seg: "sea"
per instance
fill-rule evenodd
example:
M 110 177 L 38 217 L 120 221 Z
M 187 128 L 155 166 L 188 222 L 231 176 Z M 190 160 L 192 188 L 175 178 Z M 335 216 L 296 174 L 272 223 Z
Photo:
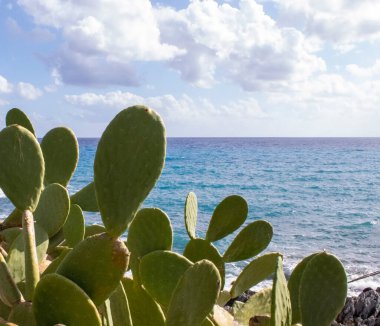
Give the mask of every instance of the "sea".
M 168 138 L 167 155 L 164 170 L 158 182 L 144 203 L 143 207 L 157 207 L 165 211 L 170 218 L 174 232 L 174 251 L 181 253 L 189 240 L 184 225 L 184 205 L 187 194 L 192 190 L 198 197 L 197 237 L 204 237 L 213 211 L 219 202 L 229 195 L 236 194 L 243 196 L 248 203 L 249 211 L 245 225 L 261 218 L 272 224 L 274 231 L 272 242 L 264 252 L 281 252 L 284 256 L 285 272 L 288 276 L 300 260 L 307 255 L 324 250 L 338 257 L 345 267 L 349 280 L 380 270 L 380 138 Z M 68 187 L 70 194 L 75 193 L 93 179 L 93 163 L 98 139 L 79 139 L 80 157 L 77 169 Z M 349 294 L 356 294 L 365 288 L 380 286 L 380 275 L 349 283 Z M 226 288 L 230 285 L 249 261 L 226 264 Z M 0 191 L 0 218 L 4 218 L 12 209 L 12 205 Z M 239 230 L 214 244 L 222 255 Z M 85 213 L 87 224 L 102 223 L 98 213 Z M 265 286 L 272 281 L 268 280 L 259 286 Z

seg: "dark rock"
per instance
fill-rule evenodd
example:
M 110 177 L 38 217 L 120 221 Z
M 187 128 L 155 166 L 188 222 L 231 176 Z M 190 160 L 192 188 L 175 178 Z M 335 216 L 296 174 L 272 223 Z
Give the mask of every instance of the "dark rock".
M 367 288 L 362 291 L 358 297 L 347 298 L 345 305 L 341 312 L 336 319 L 336 321 L 331 325 L 338 326 L 336 325 L 359 326 L 380 326 L 380 292 L 378 287 L 375 291 L 371 288 Z

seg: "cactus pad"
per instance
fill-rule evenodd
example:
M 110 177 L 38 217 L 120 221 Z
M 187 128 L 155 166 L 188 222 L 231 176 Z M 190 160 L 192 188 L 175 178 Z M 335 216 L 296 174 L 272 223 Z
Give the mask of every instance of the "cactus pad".
M 63 259 L 56 272 L 61 275 L 66 277 L 74 282 L 85 291 L 96 305 L 103 303 L 116 288 L 119 282 L 126 271 L 129 259 L 129 253 L 123 242 L 119 239 L 115 239 L 104 233 L 87 238 L 74 247 L 72 251 Z
M 85 222 L 82 210 L 81 210 L 80 206 L 73 204 L 75 205 L 71 205 L 69 214 L 67 218 L 66 222 L 63 227 L 63 231 L 65 239 L 65 244 L 70 247 L 74 247 L 78 243 L 84 239 L 85 229 Z
M 334 256 L 324 252 L 313 257 L 308 263 L 302 274 L 299 297 L 300 310 L 303 326 L 329 326 L 344 306 L 347 293 L 347 278 L 344 268 L 339 260 Z
M 88 184 L 80 190 L 73 195 L 71 197 L 71 203 L 79 205 L 83 211 L 96 212 L 100 211 L 99 210 L 97 201 L 96 196 L 94 182 L 91 182 Z
M 9 315 L 8 320 L 19 325 L 37 326 L 33 312 L 32 306 L 32 302 L 21 302 L 13 307 Z
M 209 261 L 203 260 L 190 266 L 179 281 L 172 296 L 168 309 L 166 326 L 178 325 L 185 326 L 189 326 L 200 325 L 211 311 L 217 299 L 220 288 L 220 278 L 219 273 L 215 266 Z
M 68 192 L 63 186 L 57 183 L 49 184 L 49 185 L 42 191 L 38 205 L 34 214 L 34 217 L 37 224 L 44 228 L 48 235 L 50 237 L 54 236 L 61 228 L 65 224 L 70 208 L 70 201 L 69 197 Z
M 116 289 L 111 295 L 109 299 L 110 306 L 110 310 L 112 317 L 113 325 L 132 326 L 132 321 L 128 301 L 124 288 L 121 281 L 119 285 Z
M 176 253 L 169 251 L 155 251 L 146 255 L 141 259 L 140 268 L 140 273 L 141 281 L 144 287 L 153 298 L 161 305 L 167 308 L 170 302 L 170 300 L 178 282 L 185 272 L 192 264 L 188 259 Z
M 292 324 L 301 323 L 301 314 L 299 304 L 299 293 L 302 275 L 307 265 L 312 258 L 319 253 L 315 253 L 304 258 L 295 268 L 291 274 L 288 283 L 288 289 L 289 289 L 292 308 Z
M 231 295 L 233 298 L 237 297 L 247 290 L 259 283 L 263 281 L 267 278 L 274 273 L 277 265 L 277 258 L 281 255 L 278 253 L 270 253 L 257 258 L 249 263 L 243 270 L 235 281 L 230 291 Z
M 44 162 L 41 149 L 36 139 L 32 133 L 23 127 L 17 125 L 13 125 L 3 129 L 0 133 L 0 187 L 16 208 L 22 211 L 27 210 L 34 211 L 37 205 L 43 185 L 44 169 Z
M 167 215 L 162 210 L 155 208 L 144 208 L 139 210 L 131 224 L 128 232 L 127 245 L 131 253 L 131 267 L 135 281 L 138 281 L 139 277 L 139 260 L 145 255 L 156 250 L 171 250 L 172 246 L 172 230 L 170 221 Z
M 58 183 L 65 187 L 66 187 L 74 172 L 78 161 L 79 149 L 76 137 L 71 129 L 64 127 L 59 127 L 51 130 L 44 136 L 41 143 L 41 147 L 45 161 L 45 179 L 44 181 L 45 185 L 53 183 Z
M 273 230 L 271 224 L 263 220 L 259 220 L 249 224 L 242 229 L 227 249 L 223 256 L 223 260 L 226 262 L 232 262 L 244 260 L 255 256 L 265 249 L 269 244 L 272 238 Z
M 143 106 L 134 106 L 120 112 L 108 125 L 99 142 L 94 163 L 94 180 L 97 199 L 103 222 L 108 232 L 114 236 L 119 236 L 125 231 L 138 209 L 157 181 L 161 173 L 164 163 L 166 147 L 165 130 L 162 120 L 153 110 Z
M 101 321 L 95 305 L 83 290 L 73 282 L 62 276 L 54 273 L 44 276 L 40 281 L 36 289 L 33 301 L 33 309 L 38 326 L 49 326 L 58 324 L 69 325 L 82 325 L 101 326 Z
M 222 200 L 218 205 L 214 211 L 206 234 L 206 240 L 211 241 L 216 241 L 230 234 L 239 228 L 243 224 L 247 217 L 248 211 L 248 205 L 244 198 L 240 196 L 236 195 L 231 195 Z
M 4 258 L 0 252 L 0 285 L 1 283 L 0 290 L 0 300 L 10 307 L 22 301 L 23 299 L 22 295 L 13 280 L 10 274 L 8 267 Z
M 32 124 L 27 116 L 24 112 L 17 108 L 13 108 L 7 112 L 6 119 L 6 126 L 9 126 L 14 124 L 19 125 L 27 129 L 28 130 L 36 137 L 35 131 Z
M 133 326 L 162 326 L 166 325 L 164 315 L 160 307 L 144 289 L 138 284 L 131 279 L 127 278 L 123 278 L 122 282 L 125 292 L 127 296 L 132 319 Z
M 270 325 L 273 326 L 281 325 L 286 326 L 292 326 L 292 314 L 290 296 L 289 291 L 287 286 L 287 282 L 283 270 L 283 266 L 282 257 L 278 255 L 276 270 L 274 274 L 272 293 L 271 302 L 271 318 Z
M 201 239 L 191 239 L 185 247 L 183 255 L 191 261 L 195 263 L 201 260 L 206 259 L 212 262 L 218 269 L 220 274 L 221 280 L 221 288 L 225 287 L 224 286 L 225 278 L 225 273 L 224 262 L 216 247 L 209 242 L 205 240 Z
M 188 234 L 191 239 L 195 239 L 196 238 L 196 234 L 195 229 L 196 231 L 197 213 L 198 209 L 197 198 L 194 192 L 190 192 L 187 197 L 185 203 L 185 207 L 184 214 L 186 230 Z
M 11 246 L 8 254 L 7 261 L 8 267 L 13 278 L 16 284 L 25 279 L 25 261 L 24 240 L 23 235 L 21 232 L 18 237 L 14 241 Z M 38 262 L 41 263 L 45 257 L 49 242 L 49 240 L 45 230 L 37 225 L 34 225 L 36 246 L 37 252 Z

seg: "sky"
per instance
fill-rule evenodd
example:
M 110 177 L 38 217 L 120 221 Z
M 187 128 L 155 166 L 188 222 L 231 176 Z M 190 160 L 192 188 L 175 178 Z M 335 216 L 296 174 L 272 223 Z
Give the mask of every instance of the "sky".
M 74 130 L 78 137 L 99 137 L 108 123 L 120 110 L 135 104 L 145 104 L 158 112 L 163 117 L 169 137 L 380 137 L 380 0 L 195 0 L 191 1 L 177 0 L 157 1 L 137 0 L 0 0 L 0 125 L 5 126 L 5 114 L 12 107 L 21 108 L 31 119 L 40 138 L 53 127 L 66 126 Z

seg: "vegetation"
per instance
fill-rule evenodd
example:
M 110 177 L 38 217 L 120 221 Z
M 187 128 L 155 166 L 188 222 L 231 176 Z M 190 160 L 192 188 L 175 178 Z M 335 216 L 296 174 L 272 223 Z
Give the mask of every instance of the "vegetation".
M 7 127 L 0 132 L 0 187 L 15 207 L 0 226 L 0 325 L 115 325 L 147 326 L 152 325 L 224 326 L 229 325 L 281 325 L 328 326 L 344 305 L 347 289 L 346 274 L 339 259 L 325 252 L 316 253 L 300 261 L 287 282 L 283 270 L 283 255 L 275 252 L 259 255 L 266 249 L 272 238 L 273 231 L 270 223 L 259 219 L 242 227 L 248 215 L 248 206 L 244 198 L 234 195 L 227 197 L 215 208 L 204 239 L 197 237 L 196 227 L 198 210 L 196 194 L 190 192 L 185 201 L 184 220 L 189 240 L 182 255 L 172 251 L 173 231 L 168 217 L 160 208 L 139 208 L 158 180 L 164 165 L 166 146 L 165 128 L 159 115 L 145 106 L 134 106 L 122 111 L 111 121 L 99 141 L 94 164 L 94 181 L 70 197 L 66 188 L 74 172 L 78 159 L 78 142 L 73 132 L 67 128 L 56 128 L 47 133 L 39 145 L 32 125 L 27 116 L 18 109 L 11 109 L 6 116 Z M 222 308 L 226 302 L 266 279 L 273 274 L 273 286 L 256 293 L 244 304 L 236 302 L 232 314 Z M 225 289 L 225 264 L 254 258 L 244 269 L 229 290 Z M 82 210 L 99 211 L 104 225 L 86 226 Z M 213 243 L 240 229 L 241 229 L 222 255 Z M 125 243 L 119 237 L 129 230 Z M 124 276 L 129 268 L 133 278 Z

